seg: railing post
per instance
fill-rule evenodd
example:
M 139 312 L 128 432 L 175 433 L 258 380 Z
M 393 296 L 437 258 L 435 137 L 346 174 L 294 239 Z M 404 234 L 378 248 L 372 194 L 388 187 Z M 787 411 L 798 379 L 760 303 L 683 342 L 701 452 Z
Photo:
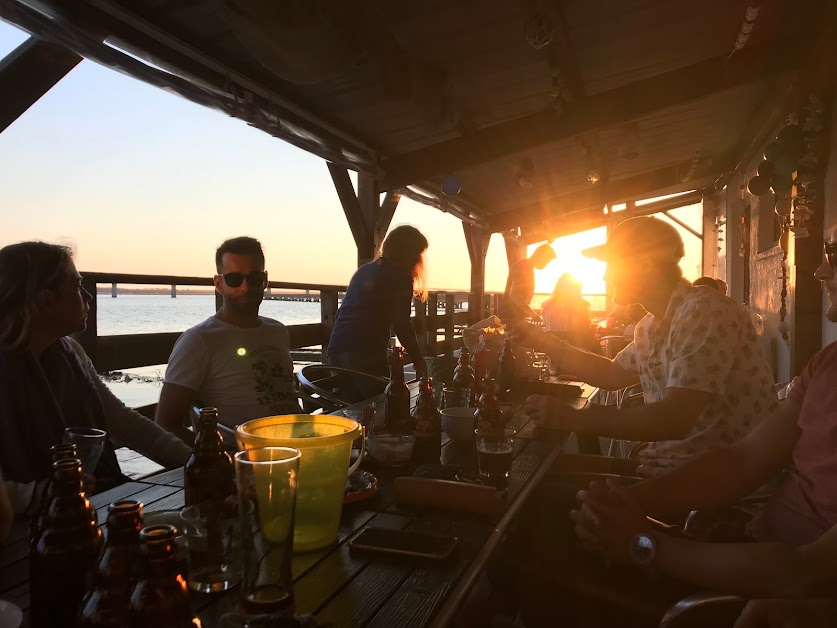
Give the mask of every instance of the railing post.
M 451 293 L 447 293 L 445 296 L 445 355 L 452 358 L 453 352 L 454 328 L 455 299 L 455 295 Z
M 439 352 L 437 344 L 438 320 L 438 292 L 432 292 L 428 294 L 427 306 L 426 327 L 425 331 L 426 341 L 426 355 L 431 356 L 437 356 Z
M 338 308 L 338 295 L 337 291 L 329 290 L 324 290 L 320 292 L 321 317 L 322 339 L 321 345 L 322 347 L 322 355 L 321 359 L 323 363 L 327 363 L 328 346 L 329 340 L 333 330 L 336 319 Z
M 83 279 L 82 284 L 83 288 L 92 295 L 92 299 L 89 305 L 86 328 L 77 338 L 79 342 L 95 366 L 98 368 L 98 336 L 97 313 L 97 284 L 92 280 Z M 113 287 L 113 297 L 116 296 L 115 291 L 116 285 L 114 282 Z

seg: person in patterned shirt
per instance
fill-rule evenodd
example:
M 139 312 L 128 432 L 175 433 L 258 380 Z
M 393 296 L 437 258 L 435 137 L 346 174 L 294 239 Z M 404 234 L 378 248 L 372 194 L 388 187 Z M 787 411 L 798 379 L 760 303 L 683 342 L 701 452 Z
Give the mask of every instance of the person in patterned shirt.
M 592 385 L 611 391 L 640 383 L 646 405 L 622 409 L 592 404 L 581 410 L 574 410 L 558 399 L 535 394 L 527 399 L 526 411 L 540 427 L 628 440 L 651 442 L 636 461 L 584 460 L 586 470 L 612 471 L 648 477 L 678 465 L 701 453 L 736 442 L 750 432 L 777 404 L 773 377 L 758 345 L 756 334 L 748 315 L 735 302 L 709 287 L 695 287 L 683 278 L 678 263 L 685 253 L 681 237 L 673 226 L 657 218 L 645 216 L 627 219 L 612 230 L 605 245 L 586 250 L 584 255 L 607 261 L 606 281 L 611 284 L 616 305 L 641 304 L 648 313 L 634 328 L 634 341 L 612 360 L 574 348 L 532 327 L 512 329 L 518 340 L 547 352 L 561 371 L 571 373 Z
M 582 507 L 571 514 L 577 535 L 585 545 L 617 563 L 638 563 L 681 584 L 681 592 L 697 587 L 752 598 L 833 598 L 834 574 L 837 570 L 837 390 L 834 385 L 837 374 L 837 343 L 831 343 L 814 356 L 791 385 L 786 400 L 749 435 L 735 444 L 708 452 L 669 472 L 628 487 L 613 481 L 595 482 L 577 495 Z M 664 534 L 644 516 L 648 513 L 680 512 L 698 508 L 713 509 L 736 501 L 784 469 L 786 479 L 748 526 L 742 543 L 711 543 Z M 816 271 L 830 302 L 825 317 L 837 323 L 837 232 L 825 246 L 825 260 Z

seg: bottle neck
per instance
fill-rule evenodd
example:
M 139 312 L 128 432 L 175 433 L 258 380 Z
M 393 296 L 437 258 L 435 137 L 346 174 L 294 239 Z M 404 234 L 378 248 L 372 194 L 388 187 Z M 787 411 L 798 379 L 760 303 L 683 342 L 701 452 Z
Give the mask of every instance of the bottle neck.
M 217 429 L 217 425 L 214 419 L 205 420 L 201 417 L 194 446 L 195 453 L 201 455 L 209 455 L 216 454 L 223 450 L 223 441 L 221 436 Z
M 390 380 L 395 383 L 404 383 L 404 377 L 403 362 L 401 352 L 399 351 L 393 353 L 390 370 Z

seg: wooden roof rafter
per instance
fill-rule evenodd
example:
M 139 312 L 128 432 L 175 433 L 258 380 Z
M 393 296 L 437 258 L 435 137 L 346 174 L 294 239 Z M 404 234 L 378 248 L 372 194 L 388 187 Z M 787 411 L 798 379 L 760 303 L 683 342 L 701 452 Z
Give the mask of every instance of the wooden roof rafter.
M 467 137 L 444 141 L 412 152 L 382 160 L 383 188 L 388 189 L 447 174 L 552 142 L 568 139 L 611 125 L 624 123 L 666 108 L 700 99 L 738 86 L 789 71 L 795 66 L 791 55 L 779 55 L 780 50 L 805 44 L 801 38 L 796 37 L 773 45 L 746 48 L 732 57 L 719 56 L 591 96 L 568 107 L 564 114 L 558 115 L 550 109 L 475 131 Z
M 251 79 L 106 0 L 89 0 L 85 3 L 66 3 L 49 0 L 0 0 L 0 17 L 43 39 L 60 45 L 84 57 L 207 107 L 218 109 L 293 145 L 325 159 L 352 169 L 375 173 L 379 156 L 367 143 L 311 112 L 310 108 L 294 103 L 262 82 Z M 100 33 L 106 33 L 106 42 L 102 42 Z

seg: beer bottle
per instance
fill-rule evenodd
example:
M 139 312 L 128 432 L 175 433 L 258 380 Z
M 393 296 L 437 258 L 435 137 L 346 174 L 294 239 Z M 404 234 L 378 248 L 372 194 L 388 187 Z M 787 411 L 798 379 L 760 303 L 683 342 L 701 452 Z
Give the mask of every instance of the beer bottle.
M 137 566 L 140 555 L 139 549 L 139 533 L 142 526 L 142 504 L 134 500 L 117 501 L 110 505 L 106 524 L 107 532 L 107 541 L 98 564 L 94 587 L 83 599 L 80 616 L 80 628 L 123 628 L 128 625 L 131 592 L 137 572 Z
M 207 407 L 200 410 L 195 441 L 192 453 L 185 466 L 184 473 L 185 505 L 189 506 L 209 501 L 221 501 L 235 493 L 235 475 L 233 461 L 223 446 L 223 440 L 217 429 L 218 413 L 216 408 Z
M 385 389 L 385 419 L 388 433 L 397 434 L 412 434 L 410 414 L 410 392 L 404 380 L 403 362 L 404 363 L 403 349 L 395 346 L 392 350 L 390 365 L 390 380 Z
M 499 358 L 499 371 L 498 375 L 499 393 L 503 395 L 512 391 L 515 383 L 516 371 L 516 358 L 514 356 L 510 338 L 505 338 L 503 346 Z
M 491 431 L 502 431 L 505 427 L 505 420 L 497 393 L 498 387 L 496 381 L 492 379 L 486 379 L 483 383 L 483 391 L 479 399 L 475 416 L 475 429 Z
M 130 597 L 129 624 L 132 628 L 201 628 L 201 622 L 192 610 L 186 582 L 179 571 L 174 554 L 176 529 L 169 525 L 156 525 L 143 528 L 140 532 L 142 575 L 134 586 Z
M 42 490 L 40 503 L 30 522 L 30 541 L 33 545 L 40 536 L 45 522 L 44 519 L 47 508 L 54 495 L 54 487 L 51 472 Z M 50 448 L 51 458 L 51 464 L 60 460 L 73 459 L 77 456 L 75 443 L 54 445 Z
M 438 463 L 441 455 L 441 415 L 436 405 L 436 401 L 432 387 L 432 378 L 426 377 L 421 379 L 418 399 L 416 406 L 413 410 L 412 415 L 414 422 L 414 432 L 415 440 L 413 454 L 413 460 L 422 463 Z
M 476 382 L 474 369 L 471 365 L 469 352 L 466 346 L 462 346 L 458 363 L 454 370 L 453 381 L 453 388 L 460 391 L 466 388 L 469 392 L 469 406 L 473 406 L 475 399 Z
M 53 464 L 53 496 L 46 509 L 41 533 L 30 548 L 30 602 L 31 622 L 32 628 L 54 628 L 58 626 L 69 628 L 77 626 L 79 604 L 92 583 L 93 577 L 103 538 L 102 533 L 96 522 L 95 510 L 85 496 L 81 478 L 81 462 L 77 459 L 65 459 Z

